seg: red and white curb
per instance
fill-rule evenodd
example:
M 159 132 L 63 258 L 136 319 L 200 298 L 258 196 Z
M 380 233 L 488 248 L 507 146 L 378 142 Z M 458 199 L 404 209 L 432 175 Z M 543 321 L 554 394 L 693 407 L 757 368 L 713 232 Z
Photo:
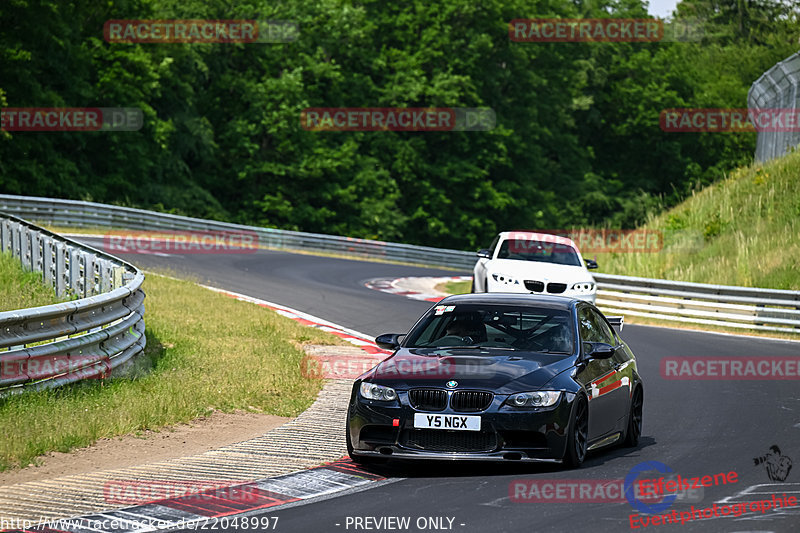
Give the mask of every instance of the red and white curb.
M 435 290 L 435 287 L 439 284 L 449 282 L 458 282 L 471 280 L 473 276 L 454 276 L 450 277 L 418 277 L 384 278 L 374 279 L 365 283 L 366 287 L 374 290 L 404 296 L 411 299 L 434 302 L 438 302 L 449 294 Z
M 274 528 L 276 520 L 267 516 L 253 517 L 240 515 L 299 502 L 347 490 L 357 489 L 374 482 L 386 481 L 385 477 L 364 470 L 346 458 L 314 468 L 281 476 L 174 498 L 159 500 L 135 506 L 66 519 L 58 519 L 35 524 L 22 524 L 17 528 L 2 531 L 18 533 L 142 533 L 179 528 L 215 530 L 238 529 L 258 531 Z

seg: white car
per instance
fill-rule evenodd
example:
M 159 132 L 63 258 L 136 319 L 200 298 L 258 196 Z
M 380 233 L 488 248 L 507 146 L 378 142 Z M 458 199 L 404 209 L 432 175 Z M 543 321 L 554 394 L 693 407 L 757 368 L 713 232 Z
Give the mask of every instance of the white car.
M 472 292 L 491 292 L 551 294 L 579 298 L 594 304 L 596 299 L 596 282 L 588 270 L 597 268 L 597 263 L 592 260 L 584 260 L 572 239 L 549 234 L 524 231 L 501 232 L 493 242 L 490 249 L 479 250 L 477 254 L 479 258 L 474 268 L 472 288 Z

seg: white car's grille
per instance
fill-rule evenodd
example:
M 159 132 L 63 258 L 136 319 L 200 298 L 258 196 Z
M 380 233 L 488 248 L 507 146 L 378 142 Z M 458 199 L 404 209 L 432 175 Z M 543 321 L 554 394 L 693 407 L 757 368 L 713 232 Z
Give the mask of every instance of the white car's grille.
M 524 284 L 527 289 L 534 292 L 545 292 L 545 284 L 541 281 L 529 280 L 525 280 Z M 548 283 L 546 287 L 548 293 L 557 294 L 563 293 L 567 288 L 567 284 L 563 283 Z

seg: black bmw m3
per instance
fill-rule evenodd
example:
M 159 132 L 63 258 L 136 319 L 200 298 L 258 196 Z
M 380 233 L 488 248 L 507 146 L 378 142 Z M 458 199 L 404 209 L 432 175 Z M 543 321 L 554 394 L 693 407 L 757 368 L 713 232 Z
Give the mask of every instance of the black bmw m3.
M 490 293 L 450 296 L 434 306 L 419 319 L 408 334 L 381 334 L 375 342 L 395 353 L 355 381 L 348 408 L 346 437 L 348 450 L 353 461 L 364 463 L 379 458 L 456 460 L 559 461 L 570 467 L 581 466 L 587 451 L 617 443 L 636 447 L 642 430 L 643 383 L 637 371 L 635 356 L 615 331 L 622 328 L 621 317 L 607 319 L 592 303 L 564 297 Z

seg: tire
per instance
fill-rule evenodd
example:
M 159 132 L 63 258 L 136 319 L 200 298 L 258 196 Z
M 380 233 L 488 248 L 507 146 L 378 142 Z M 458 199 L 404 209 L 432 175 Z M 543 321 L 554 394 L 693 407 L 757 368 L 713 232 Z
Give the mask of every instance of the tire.
M 475 281 L 473 276 L 473 280 L 472 280 L 470 292 L 473 293 L 475 293 Z
M 568 430 L 567 448 L 563 458 L 563 464 L 569 468 L 579 468 L 582 464 L 586 456 L 588 444 L 588 402 L 586 398 L 581 395 L 576 400 L 575 406 Z
M 635 391 L 631 401 L 631 405 L 625 437 L 623 444 L 626 447 L 634 447 L 638 446 L 642 429 L 643 395 L 642 390 L 639 386 Z

